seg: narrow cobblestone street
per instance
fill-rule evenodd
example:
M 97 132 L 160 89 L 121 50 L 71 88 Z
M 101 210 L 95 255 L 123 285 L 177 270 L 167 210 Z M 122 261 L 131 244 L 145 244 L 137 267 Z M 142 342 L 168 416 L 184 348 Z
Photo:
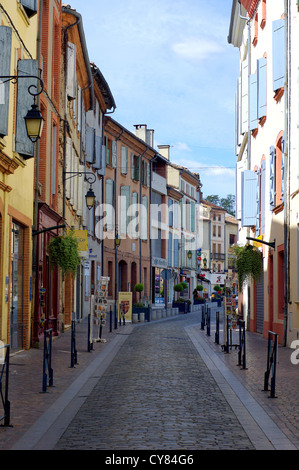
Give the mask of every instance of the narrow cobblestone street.
M 252 445 L 234 413 L 216 384 L 214 379 L 196 350 L 184 328 L 189 323 L 195 320 L 189 317 L 182 316 L 175 320 L 157 324 L 150 324 L 134 329 L 103 376 L 98 382 L 73 421 L 57 444 L 55 449 L 225 449 L 253 449 Z

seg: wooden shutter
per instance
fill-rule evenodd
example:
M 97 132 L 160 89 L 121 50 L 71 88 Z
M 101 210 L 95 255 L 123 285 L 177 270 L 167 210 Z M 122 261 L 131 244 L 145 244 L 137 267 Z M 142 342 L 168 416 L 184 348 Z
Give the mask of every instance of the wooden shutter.
M 107 178 L 106 183 L 106 199 L 105 203 L 106 219 L 106 227 L 107 231 L 109 231 L 113 230 L 114 226 L 113 219 L 114 212 L 113 207 L 114 209 L 113 198 L 113 184 L 114 184 L 113 180 Z
M 112 141 L 112 167 L 115 168 L 116 168 L 117 164 L 117 141 L 113 140 L 115 141 Z
M 272 49 L 273 71 L 273 90 L 275 91 L 284 86 L 285 74 L 285 34 L 284 30 L 285 26 L 285 19 L 280 19 L 272 22 Z
M 28 89 L 31 85 L 38 86 L 38 80 L 33 78 L 23 79 L 24 78 L 18 80 L 17 87 L 17 99 L 16 122 L 15 150 L 26 159 L 34 157 L 34 145 L 28 137 L 24 118 L 34 102 L 34 97 L 28 93 Z M 26 59 L 24 60 L 19 60 L 17 69 L 20 76 L 24 76 L 28 75 L 33 76 L 38 76 L 38 60 Z
M 179 242 L 178 238 L 175 237 L 174 240 L 174 261 L 173 263 L 174 267 L 179 267 Z
M 52 195 L 56 194 L 56 178 L 57 160 L 57 129 L 56 125 L 53 125 L 52 128 Z
M 123 174 L 127 174 L 127 167 L 128 151 L 127 147 L 122 146 L 121 149 L 121 173 Z
M 194 232 L 195 232 L 195 204 L 192 200 L 191 202 L 191 231 Z
M 95 129 L 89 126 L 86 126 L 86 147 L 85 151 L 86 155 L 86 161 L 89 163 L 95 163 L 96 158 L 95 145 Z
M 261 212 L 260 207 L 261 207 L 260 203 L 260 199 L 261 191 L 260 192 L 261 186 L 261 171 L 259 167 L 256 172 L 257 176 L 256 195 L 256 236 L 259 236 L 260 234 L 260 216 Z
M 255 74 L 251 74 L 250 77 L 249 81 L 250 87 L 249 95 L 250 101 L 250 108 L 249 112 L 250 116 L 250 130 L 254 130 L 258 127 L 257 110 L 257 75 Z
M 262 118 L 262 117 L 266 116 L 267 96 L 267 59 L 263 57 L 257 61 L 257 88 L 258 98 L 257 96 L 258 104 L 258 108 L 257 115 L 258 119 Z
M 171 266 L 173 265 L 172 256 L 173 253 L 172 248 L 173 235 L 172 232 L 169 232 L 168 243 L 168 266 L 172 267 Z
M 168 206 L 169 222 L 169 226 L 172 227 L 173 225 L 173 201 L 172 199 L 168 199 Z
M 241 181 L 242 185 L 242 218 L 241 220 L 242 226 L 254 226 L 256 223 L 256 194 L 257 176 L 255 172 L 250 170 L 244 170 L 242 173 L 242 177 Z
M 148 163 L 146 163 L 146 168 L 147 180 L 146 184 L 149 188 L 150 186 L 150 164 Z
M 128 232 L 128 228 L 130 220 L 129 208 L 130 206 L 130 186 L 122 186 L 120 189 L 120 233 L 123 235 L 127 235 Z
M 67 95 L 69 99 L 75 99 L 76 97 L 77 86 L 76 71 L 76 45 L 70 42 L 68 42 L 67 47 L 67 66 L 66 89 Z
M 20 2 L 23 6 L 29 18 L 37 14 L 37 0 L 19 0 Z
M 135 179 L 135 164 L 134 157 L 135 159 L 134 153 L 131 152 L 131 178 L 134 179 Z
M 272 210 L 275 206 L 275 169 L 276 161 L 275 163 L 276 158 L 276 154 L 275 147 L 271 145 L 270 150 L 270 209 Z
M 243 134 L 247 132 L 248 130 L 248 64 L 247 60 L 241 63 L 241 133 Z
M 148 200 L 147 196 L 143 196 L 142 198 L 141 217 L 141 239 L 143 240 L 147 240 L 148 238 Z
M 9 26 L 0 26 L 0 49 L 1 53 L 0 68 L 0 75 L 5 76 L 10 75 L 11 52 L 12 30 Z M 6 81 L 6 83 L 1 83 L 0 116 L 0 135 L 4 136 L 8 134 L 8 126 L 9 104 L 9 99 L 10 81 Z M 5 81 L 3 78 L 3 82 Z
M 66 163 L 66 173 L 68 173 L 72 171 L 72 162 L 71 158 L 72 154 L 72 141 L 68 136 L 66 139 L 66 159 L 65 157 Z M 71 180 L 70 175 L 67 174 L 66 177 L 66 183 L 65 181 L 66 187 L 66 198 L 70 200 L 71 194 Z
M 138 193 L 133 191 L 132 196 L 132 228 L 131 235 L 132 233 L 132 238 L 138 238 L 139 233 L 138 226 L 138 218 L 139 214 L 138 201 Z
M 98 136 L 95 136 L 95 161 L 93 164 L 93 168 L 98 170 L 102 168 L 102 156 L 103 152 L 102 143 L 102 137 Z

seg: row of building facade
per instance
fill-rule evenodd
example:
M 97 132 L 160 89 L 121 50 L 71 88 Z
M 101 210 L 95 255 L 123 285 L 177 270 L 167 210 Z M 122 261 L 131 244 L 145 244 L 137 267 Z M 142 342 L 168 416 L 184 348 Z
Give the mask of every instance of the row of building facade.
M 140 299 L 133 287 L 138 283 L 143 283 L 142 301 L 152 307 L 170 306 L 177 295 L 173 287 L 184 280 L 187 284 L 186 296 L 191 299 L 193 291 L 200 282 L 204 287 L 203 296 L 209 297 L 215 284 L 224 284 L 226 271 L 231 268 L 228 253 L 237 236 L 236 221 L 221 208 L 202 200 L 200 176 L 170 161 L 170 145 L 154 146 L 154 131 L 145 124 L 137 124 L 133 133 L 112 118 L 116 105 L 108 84 L 97 65 L 89 60 L 81 14 L 58 0 L 4 0 L 0 6 L 0 242 L 0 340 L 15 350 L 40 345 L 45 329 L 52 328 L 54 335 L 59 335 L 74 319 L 81 320 L 89 314 L 98 283 L 102 276 L 109 277 L 108 302 L 113 306 L 120 292 L 132 292 L 133 304 Z M 72 228 L 80 243 L 81 262 L 74 277 L 71 273 L 63 275 L 58 267 L 51 267 L 49 242 Z M 45 120 L 41 137 L 35 144 L 26 135 L 24 117 L 34 102 Z M 95 197 L 95 203 L 90 209 L 84 201 L 91 189 Z
M 250 329 L 267 336 L 269 330 L 278 334 L 279 342 L 284 345 L 290 345 L 291 341 L 298 338 L 299 326 L 299 263 L 298 259 L 299 237 L 299 202 L 298 179 L 299 172 L 298 141 L 299 117 L 298 66 L 299 61 L 297 44 L 298 36 L 299 6 L 297 0 L 242 0 L 232 2 L 231 18 L 228 42 L 240 50 L 240 72 L 237 78 L 236 103 L 236 153 L 237 157 L 236 170 L 236 216 L 239 222 L 239 239 L 242 244 L 251 243 L 255 244 L 261 252 L 262 275 L 259 281 L 251 282 L 244 286 L 242 294 L 241 307 Z

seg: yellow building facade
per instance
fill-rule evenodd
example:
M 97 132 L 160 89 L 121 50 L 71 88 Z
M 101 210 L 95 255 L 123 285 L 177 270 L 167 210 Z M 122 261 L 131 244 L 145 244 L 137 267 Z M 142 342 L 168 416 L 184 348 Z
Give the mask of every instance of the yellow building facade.
M 38 23 L 36 2 L 4 0 L 0 6 L 0 165 L 0 340 L 5 344 L 10 344 L 12 350 L 30 348 L 31 326 L 32 289 L 32 242 L 34 162 L 35 146 L 27 136 L 24 117 L 34 101 L 33 96 L 27 90 L 30 85 L 38 86 L 38 80 L 33 78 L 27 78 L 11 81 L 2 77 L 26 75 L 38 76 L 38 65 L 36 59 L 36 47 Z

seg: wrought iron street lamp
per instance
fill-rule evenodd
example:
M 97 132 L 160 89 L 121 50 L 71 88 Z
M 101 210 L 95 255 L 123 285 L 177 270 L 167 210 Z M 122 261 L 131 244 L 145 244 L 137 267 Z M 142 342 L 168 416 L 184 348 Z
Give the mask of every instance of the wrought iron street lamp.
M 37 90 L 37 86 L 32 84 L 28 88 L 28 93 L 34 97 L 34 103 L 29 111 L 28 111 L 26 116 L 24 117 L 25 121 L 27 134 L 29 139 L 34 143 L 41 137 L 43 127 L 44 119 L 35 101 L 36 97 L 42 93 L 44 89 L 43 81 L 38 76 L 30 75 L 15 75 L 11 76 L 0 76 L 0 80 L 4 80 L 2 83 L 9 81 L 16 84 L 18 80 L 24 78 L 28 79 L 30 78 L 39 80 L 40 84 L 40 90 L 35 92 L 31 90 L 34 88 Z
M 85 196 L 86 204 L 87 208 L 90 210 L 94 205 L 96 197 L 95 194 L 92 189 L 92 183 L 93 185 L 96 181 L 96 175 L 92 172 L 64 172 L 64 181 L 75 176 L 80 176 L 84 175 L 86 180 L 86 181 L 90 183 L 90 186 L 88 191 Z M 70 175 L 72 176 L 65 177 L 65 175 Z
M 24 119 L 25 119 L 27 134 L 30 140 L 34 143 L 41 137 L 43 126 L 44 120 L 41 113 L 38 108 L 38 106 L 34 103 L 32 106 L 31 110 L 29 110 L 27 114 Z

